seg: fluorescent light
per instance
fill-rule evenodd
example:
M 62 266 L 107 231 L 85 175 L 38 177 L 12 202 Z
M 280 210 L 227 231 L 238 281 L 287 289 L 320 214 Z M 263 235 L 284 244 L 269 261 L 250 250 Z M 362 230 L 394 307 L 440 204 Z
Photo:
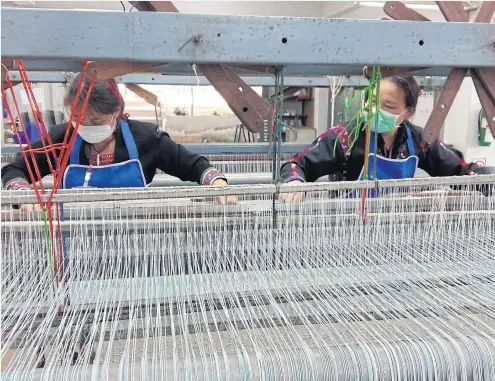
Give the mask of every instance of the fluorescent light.
M 405 4 L 406 7 L 413 9 L 437 10 L 439 10 L 438 6 L 437 5 L 429 4 Z M 364 2 L 359 2 L 359 5 L 367 7 L 376 7 L 383 8 L 385 2 L 363 1 Z

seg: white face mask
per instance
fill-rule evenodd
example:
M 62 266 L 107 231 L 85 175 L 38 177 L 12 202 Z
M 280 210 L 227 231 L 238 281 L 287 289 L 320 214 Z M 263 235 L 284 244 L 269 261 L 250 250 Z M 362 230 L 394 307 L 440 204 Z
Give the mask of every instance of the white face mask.
M 102 142 L 108 138 L 113 132 L 113 128 L 109 125 L 112 124 L 114 119 L 114 114 L 109 124 L 100 125 L 92 126 L 87 126 L 80 124 L 77 132 L 81 137 L 85 141 L 91 144 L 97 144 Z M 72 122 L 73 127 L 75 128 L 77 122 L 73 121 Z

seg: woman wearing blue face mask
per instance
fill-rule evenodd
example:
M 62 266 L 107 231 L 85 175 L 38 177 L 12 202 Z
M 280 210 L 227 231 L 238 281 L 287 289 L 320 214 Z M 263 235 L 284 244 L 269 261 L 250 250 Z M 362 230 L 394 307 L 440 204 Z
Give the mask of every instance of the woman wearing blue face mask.
M 380 83 L 380 104 L 375 106 L 370 110 L 372 118 L 370 124 L 371 129 L 370 155 L 377 154 L 376 169 L 376 179 L 396 179 L 413 178 L 417 167 L 421 168 L 431 176 L 451 176 L 475 174 L 479 169 L 474 163 L 469 164 L 438 140 L 431 145 L 427 144 L 422 138 L 422 129 L 409 122 L 415 111 L 421 90 L 413 77 L 393 76 L 382 79 Z M 360 123 L 357 138 L 349 133 L 357 126 L 338 126 L 331 128 L 320 136 L 310 145 L 281 167 L 282 181 L 293 184 L 314 181 L 323 176 L 328 175 L 335 181 L 350 181 L 362 179 L 365 157 L 365 143 L 366 133 L 363 119 Z M 301 198 L 299 193 L 282 194 L 281 200 L 286 202 L 297 201 Z M 375 166 L 370 164 L 368 179 Z M 377 143 L 375 148 L 375 134 Z
M 89 100 L 77 132 L 74 145 L 70 154 L 70 161 L 63 178 L 63 187 L 67 189 L 78 187 L 112 188 L 125 187 L 144 187 L 152 181 L 157 169 L 186 181 L 196 182 L 203 185 L 223 186 L 227 184 L 225 176 L 211 165 L 207 159 L 187 151 L 184 147 L 173 142 L 167 133 L 159 131 L 157 125 L 129 119 L 123 113 L 125 105 L 114 81 L 96 81 L 89 96 Z M 29 175 L 24 160 L 19 154 L 13 162 L 2 168 L 2 183 L 6 189 L 30 189 Z M 66 107 L 71 108 L 75 101 L 77 106 L 73 126 L 79 115 L 78 112 L 86 96 L 90 83 L 89 78 L 84 78 L 84 84 L 77 100 L 76 93 L 80 77 L 77 75 L 70 85 L 64 101 Z M 50 131 L 50 135 L 52 143 L 62 143 L 68 126 L 64 123 L 53 127 Z M 42 177 L 50 174 L 46 155 L 36 155 L 36 161 Z M 236 203 L 235 197 L 219 198 L 220 203 Z M 31 144 L 33 148 L 42 148 L 42 143 L 38 141 Z

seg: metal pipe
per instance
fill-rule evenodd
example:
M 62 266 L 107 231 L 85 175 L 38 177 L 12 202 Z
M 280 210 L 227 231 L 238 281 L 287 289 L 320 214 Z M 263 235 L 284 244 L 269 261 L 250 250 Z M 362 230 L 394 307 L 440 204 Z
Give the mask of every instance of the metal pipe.
M 265 172 L 267 173 L 224 173 L 228 181 L 229 185 L 271 184 L 273 181 L 271 173 Z M 175 177 L 165 174 L 156 174 L 152 182 L 148 187 L 181 187 L 200 186 L 198 183 L 194 182 L 183 181 Z M 51 175 L 43 178 L 43 185 L 45 189 L 53 189 L 53 178 Z M 326 176 L 317 180 L 317 182 L 323 182 L 328 181 L 328 177 Z
M 344 65 L 322 65 L 300 64 L 288 64 L 283 72 L 287 75 L 298 76 L 302 75 L 313 76 L 337 76 L 358 77 L 363 75 L 363 66 L 354 64 Z M 55 72 L 79 72 L 82 67 L 82 61 L 74 60 L 34 59 L 27 58 L 23 60 L 25 69 L 29 71 Z M 175 75 L 179 76 L 184 75 L 195 75 L 190 64 L 186 63 L 172 63 L 170 64 L 162 65 L 146 71 L 147 74 L 163 75 Z M 450 71 L 451 67 L 435 67 L 411 72 L 411 75 L 433 77 L 447 77 Z M 258 75 L 265 75 L 266 71 L 255 70 L 237 65 L 229 67 L 236 73 L 241 76 L 245 76 L 253 74 Z M 268 66 L 265 68 L 269 69 L 272 67 Z
M 145 200 L 139 202 L 133 201 L 129 203 L 114 202 L 88 203 L 68 203 L 64 205 L 65 220 L 94 220 L 103 219 L 109 222 L 113 219 L 130 218 L 134 219 L 173 218 L 183 215 L 205 217 L 218 214 L 235 216 L 251 214 L 257 216 L 261 214 L 271 213 L 273 206 L 267 199 L 243 200 L 234 205 L 217 205 L 208 198 L 202 199 L 195 199 L 155 200 L 151 203 Z M 398 210 L 408 213 L 430 211 L 433 204 L 437 203 L 439 208 L 444 212 L 459 210 L 459 203 L 470 211 L 489 211 L 494 205 L 495 201 L 476 193 L 472 193 L 468 201 L 464 194 L 441 197 L 428 195 L 421 197 L 408 197 L 400 194 L 395 197 L 381 198 L 370 198 L 367 203 L 367 212 L 372 213 L 394 213 Z M 297 213 L 303 215 L 311 215 L 315 213 L 334 214 L 347 214 L 354 215 L 361 205 L 361 199 L 344 197 L 334 199 L 306 197 L 304 201 L 297 203 L 276 203 L 275 207 L 279 213 L 288 214 Z M 26 217 L 26 213 L 20 210 L 4 210 L 2 214 L 2 221 L 23 221 Z
M 495 174 L 489 175 L 467 176 L 460 176 L 437 178 L 421 178 L 398 180 L 364 181 L 355 181 L 320 183 L 306 183 L 294 185 L 283 184 L 278 188 L 274 185 L 235 185 L 223 187 L 202 186 L 194 187 L 150 188 L 139 189 L 133 188 L 102 189 L 96 188 L 61 190 L 54 196 L 53 202 L 84 202 L 157 199 L 174 198 L 215 197 L 229 195 L 271 195 L 276 194 L 277 190 L 282 193 L 318 191 L 322 192 L 337 191 L 348 191 L 359 189 L 390 188 L 413 187 L 418 188 L 436 186 L 460 186 L 465 185 L 470 186 L 488 184 L 495 184 Z M 32 190 L 22 190 L 20 191 L 3 191 L 0 197 L 2 205 L 37 204 L 37 197 Z M 48 195 L 41 196 L 46 202 Z
M 235 206 L 220 207 L 213 205 L 205 210 L 199 210 L 195 213 L 188 208 L 182 208 L 182 213 L 186 215 L 182 219 L 179 210 L 172 211 L 169 218 L 139 219 L 119 219 L 119 215 L 112 220 L 67 220 L 56 224 L 61 231 L 78 235 L 82 232 L 125 231 L 129 233 L 135 232 L 139 233 L 151 228 L 156 233 L 175 232 L 180 231 L 189 232 L 203 230 L 205 225 L 212 231 L 216 229 L 224 230 L 232 226 L 254 226 L 258 229 L 270 229 L 272 220 L 272 205 L 267 205 L 265 214 L 262 218 L 255 213 L 261 213 L 255 210 L 251 213 Z M 441 215 L 443 221 L 457 221 L 461 215 L 465 220 L 495 220 L 495 211 L 474 210 L 469 212 L 451 211 L 434 212 L 388 213 L 379 212 L 375 213 L 367 212 L 366 219 L 367 224 L 382 224 L 391 223 L 396 224 L 399 219 L 404 223 L 417 224 L 431 222 L 434 217 Z M 319 224 L 344 226 L 348 224 L 353 225 L 362 220 L 362 216 L 358 213 L 358 207 L 346 214 L 342 214 L 339 208 L 328 208 L 325 215 L 316 215 L 323 210 L 315 211 L 313 215 L 299 215 L 303 218 L 294 221 L 294 215 L 297 215 L 297 206 L 291 206 L 291 209 L 276 208 L 277 220 L 295 228 L 304 228 L 309 224 Z M 16 232 L 34 234 L 42 234 L 45 230 L 44 220 L 36 221 L 2 221 L 2 235 Z M 198 225 L 191 217 L 201 217 L 202 223 Z M 340 214 L 335 214 L 336 209 Z
M 209 81 L 203 76 L 181 75 L 131 74 L 114 78 L 118 83 L 129 84 L 164 85 L 171 85 L 210 86 Z M 328 88 L 330 85 L 330 81 L 327 77 L 293 76 L 284 76 L 284 82 L 285 86 L 303 87 L 319 87 Z M 30 82 L 35 83 L 68 83 L 68 73 L 62 72 L 36 72 L 32 71 L 27 73 Z M 270 87 L 275 85 L 274 79 L 269 76 L 244 76 L 240 78 L 249 86 L 265 86 Z M 347 77 L 342 79 L 341 87 L 363 88 L 369 85 L 369 81 L 361 77 Z M 445 78 L 424 78 L 418 77 L 417 80 L 420 86 L 436 87 L 442 88 L 445 82 Z M 9 72 L 10 79 L 14 82 L 21 81 L 19 72 Z
M 270 146 L 265 143 L 205 143 L 207 144 L 199 143 L 184 143 L 183 146 L 191 152 L 200 155 L 226 155 L 263 154 L 268 155 L 270 152 Z M 307 144 L 293 143 L 285 143 L 281 145 L 281 154 L 295 154 L 299 152 L 307 146 Z M 15 144 L 10 144 L 1 146 L 1 154 L 10 154 L 20 152 L 20 146 Z

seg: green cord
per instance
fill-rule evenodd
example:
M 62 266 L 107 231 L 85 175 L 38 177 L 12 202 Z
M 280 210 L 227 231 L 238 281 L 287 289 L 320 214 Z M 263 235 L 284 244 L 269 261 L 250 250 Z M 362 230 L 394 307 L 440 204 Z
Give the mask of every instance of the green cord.
M 372 75 L 370 81 L 370 85 L 366 88 L 367 94 L 367 103 L 365 109 L 369 110 L 367 116 L 367 121 L 366 125 L 370 126 L 370 122 L 375 115 L 373 112 L 373 92 L 377 87 L 377 71 L 380 70 L 373 66 Z M 363 179 L 366 180 L 368 179 L 369 157 L 369 153 L 370 143 L 369 139 L 371 138 L 371 134 L 368 134 L 365 144 L 366 149 L 364 155 L 364 166 L 365 170 L 363 174 Z
M 345 96 L 343 91 L 340 95 L 341 101 L 341 102 L 344 106 L 343 105 L 344 111 L 344 119 L 346 119 L 351 116 L 351 111 L 352 105 L 357 94 L 353 91 L 353 93 L 351 97 L 347 96 Z
M 54 271 L 53 260 L 51 254 L 52 250 L 52 246 L 50 238 L 50 230 L 49 226 L 46 206 L 44 206 L 42 210 L 43 219 L 45 228 L 45 233 L 47 245 L 47 253 L 48 261 L 53 282 L 52 283 L 52 290 L 55 296 L 55 276 Z
M 377 76 L 376 91 L 376 102 L 375 102 L 376 115 L 374 115 L 376 123 L 378 124 L 378 113 L 382 114 L 381 113 L 380 108 L 380 86 L 381 76 L 380 67 L 378 66 Z M 375 146 L 373 157 L 374 164 L 372 172 L 372 176 L 375 181 L 376 179 L 377 155 L 378 145 L 378 133 L 374 133 L 374 148 Z
M 367 118 L 368 123 L 375 114 L 374 114 L 372 110 L 373 102 L 373 92 L 376 88 L 377 94 L 377 99 L 379 99 L 379 81 L 381 77 L 380 72 L 380 67 L 373 67 L 372 75 L 369 81 L 369 85 L 364 88 L 362 94 L 367 94 L 367 103 L 356 113 L 354 115 L 349 122 L 344 128 L 344 131 L 338 134 L 337 138 L 334 144 L 333 153 L 335 156 L 336 150 L 336 146 L 339 139 L 344 132 L 356 121 L 355 127 L 349 132 L 349 139 L 348 150 L 352 150 L 355 143 L 358 139 L 361 132 L 364 129 L 365 125 L 361 128 L 359 119 L 362 117 L 364 109 L 370 109 Z

